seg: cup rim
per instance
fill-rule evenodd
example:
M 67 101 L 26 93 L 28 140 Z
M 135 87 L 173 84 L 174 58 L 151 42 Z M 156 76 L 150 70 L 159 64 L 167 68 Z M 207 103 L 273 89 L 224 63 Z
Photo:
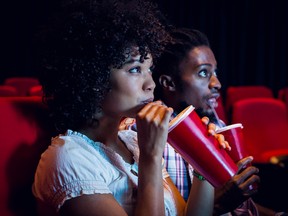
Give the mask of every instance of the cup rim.
M 216 133 L 220 133 L 228 130 L 240 127 L 242 130 L 243 126 L 241 123 L 234 123 L 236 124 L 227 125 L 227 126 L 216 129 L 215 133 L 216 131 Z
M 190 105 L 183 110 L 175 117 L 169 122 L 169 127 L 168 132 L 172 131 L 175 127 L 187 117 L 195 108 L 194 106 Z

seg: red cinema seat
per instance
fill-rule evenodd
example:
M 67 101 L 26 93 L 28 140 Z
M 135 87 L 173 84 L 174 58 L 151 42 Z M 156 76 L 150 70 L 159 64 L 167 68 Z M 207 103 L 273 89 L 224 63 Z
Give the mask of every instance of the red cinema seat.
M 265 163 L 270 162 L 271 157 L 275 156 L 279 156 L 288 155 L 288 138 L 287 134 L 288 130 L 287 111 L 285 104 L 281 101 L 277 99 L 273 98 L 250 98 L 236 102 L 233 106 L 232 119 L 232 123 L 242 123 L 244 127 L 243 130 L 243 134 L 245 143 L 245 147 L 250 155 L 254 156 L 254 162 L 261 163 Z
M 284 88 L 279 89 L 277 97 L 279 99 L 285 103 L 287 109 L 288 111 L 288 87 L 284 87 Z
M 0 135 L 1 139 L 0 143 L 1 147 L 0 156 L 0 189 L 1 193 L 0 198 L 0 215 L 6 216 L 19 215 L 36 215 L 35 202 L 31 189 L 35 171 L 41 154 L 49 145 L 51 137 L 54 133 L 54 130 L 50 121 L 46 107 L 41 103 L 41 97 L 0 97 Z
M 19 96 L 27 96 L 29 92 L 29 89 L 33 86 L 39 85 L 40 84 L 38 79 L 33 77 L 9 77 L 4 80 L 4 84 L 7 85 L 9 85 L 15 87 L 18 91 Z
M 5 97 L 14 96 L 18 96 L 18 92 L 16 88 L 12 86 L 6 85 L 0 85 L 0 97 Z
M 37 86 L 33 86 L 29 89 L 28 94 L 30 96 L 42 96 L 43 94 L 42 85 L 35 85 Z
M 243 99 L 252 98 L 264 97 L 267 98 L 272 98 L 274 97 L 272 89 L 269 88 L 269 87 L 258 85 L 252 85 L 250 86 L 229 86 L 226 91 L 226 97 L 225 104 L 225 108 L 229 118 L 231 117 L 232 110 L 232 105 L 236 102 Z
M 288 87 L 285 87 L 280 89 L 279 88 L 277 98 L 284 101 L 285 100 L 285 96 L 288 92 Z

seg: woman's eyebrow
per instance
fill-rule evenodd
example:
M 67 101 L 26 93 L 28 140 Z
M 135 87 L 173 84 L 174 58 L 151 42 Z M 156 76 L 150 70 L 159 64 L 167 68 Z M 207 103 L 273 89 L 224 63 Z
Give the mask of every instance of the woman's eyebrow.
M 212 67 L 212 64 L 208 63 L 203 63 L 199 65 L 199 67 L 203 66 L 207 66 Z
M 129 59 L 123 63 L 126 64 L 132 64 L 136 62 L 142 63 L 140 61 L 140 59 L 131 59 L 133 58 Z
M 136 59 L 130 58 L 132 59 L 126 59 L 128 60 L 123 63 L 126 64 L 132 64 L 138 62 L 136 63 L 141 63 L 140 59 Z

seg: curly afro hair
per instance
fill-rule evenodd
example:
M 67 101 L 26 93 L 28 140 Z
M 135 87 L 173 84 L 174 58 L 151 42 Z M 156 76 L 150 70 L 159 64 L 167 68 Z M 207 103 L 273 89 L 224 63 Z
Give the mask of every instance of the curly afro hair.
M 91 120 L 96 113 L 101 112 L 101 103 L 108 92 L 110 88 L 110 67 L 119 68 L 123 65 L 125 58 L 131 51 L 131 46 L 137 46 L 142 59 L 144 59 L 149 52 L 155 61 L 162 51 L 165 45 L 170 41 L 170 37 L 161 21 L 162 16 L 155 4 L 142 0 L 71 0 L 62 3 L 57 14 L 48 23 L 39 34 L 41 43 L 39 56 L 41 56 L 41 72 L 40 81 L 43 87 L 44 95 L 43 100 L 51 109 L 51 113 L 54 118 L 57 128 L 61 133 L 68 129 L 76 130 Z

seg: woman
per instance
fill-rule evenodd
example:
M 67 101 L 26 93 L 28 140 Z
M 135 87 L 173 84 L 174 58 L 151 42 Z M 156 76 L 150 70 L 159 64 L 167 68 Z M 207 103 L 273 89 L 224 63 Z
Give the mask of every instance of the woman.
M 41 157 L 36 171 L 33 192 L 39 203 L 41 215 L 56 213 L 62 215 L 212 215 L 214 195 L 214 188 L 207 182 L 195 178 L 189 199 L 186 204 L 169 177 L 164 167 L 162 156 L 167 137 L 168 123 L 173 110 L 154 100 L 153 91 L 155 87 L 152 77 L 153 62 L 158 57 L 164 46 L 171 39 L 157 18 L 158 14 L 157 8 L 152 4 L 144 1 L 78 1 L 66 3 L 52 24 L 50 29 L 45 28 L 42 57 L 43 73 L 41 80 L 45 96 L 44 100 L 48 104 L 60 134 L 52 139 L 51 144 Z M 118 132 L 119 122 L 126 116 L 136 118 L 138 133 L 131 130 Z

